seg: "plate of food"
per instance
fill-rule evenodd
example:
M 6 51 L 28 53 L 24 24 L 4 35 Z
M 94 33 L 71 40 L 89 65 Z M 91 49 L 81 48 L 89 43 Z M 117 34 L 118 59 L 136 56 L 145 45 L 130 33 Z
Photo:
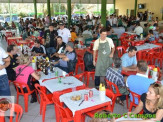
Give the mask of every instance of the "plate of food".
M 81 100 L 82 96 L 80 95 L 74 95 L 69 98 L 74 101 L 78 101 Z

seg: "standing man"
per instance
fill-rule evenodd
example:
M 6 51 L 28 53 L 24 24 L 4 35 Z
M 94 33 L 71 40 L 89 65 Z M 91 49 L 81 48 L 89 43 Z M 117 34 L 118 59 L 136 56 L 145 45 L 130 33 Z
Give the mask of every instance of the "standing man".
M 54 29 L 53 25 L 49 25 L 49 29 L 45 31 L 43 42 L 45 47 L 47 51 L 48 57 L 50 57 L 50 55 L 56 52 L 56 45 L 57 43 L 56 38 L 58 35 L 57 31 L 55 30 Z
M 71 40 L 71 35 L 70 30 L 64 27 L 65 26 L 63 22 L 60 22 L 59 25 L 60 29 L 58 31 L 58 36 L 61 36 L 63 40 L 63 42 L 67 44 L 69 40 L 70 42 Z
M 11 95 L 10 90 L 9 83 L 7 75 L 6 70 L 5 68 L 9 66 L 10 62 L 10 59 L 8 55 L 3 48 L 0 47 L 0 96 L 10 96 Z
M 104 28 L 100 30 L 100 38 L 98 39 L 94 42 L 93 55 L 93 63 L 95 67 L 96 65 L 95 74 L 95 87 L 98 88 L 100 84 L 100 76 L 104 78 L 106 76 L 106 72 L 108 68 L 112 65 L 112 60 L 115 49 L 114 43 L 113 43 L 112 39 L 108 38 L 107 37 L 107 30 Z M 96 61 L 96 57 L 97 51 L 98 49 L 98 53 L 97 64 Z

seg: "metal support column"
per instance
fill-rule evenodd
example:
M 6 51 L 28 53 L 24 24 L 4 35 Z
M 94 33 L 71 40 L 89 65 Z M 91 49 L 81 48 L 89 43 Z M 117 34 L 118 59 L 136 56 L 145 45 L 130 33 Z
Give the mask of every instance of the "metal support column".
M 71 0 L 67 0 L 67 4 L 68 16 L 68 27 L 70 27 L 71 21 Z
M 137 10 L 137 0 L 135 0 L 135 6 L 134 11 L 134 15 L 136 18 Z
M 50 0 L 47 0 L 47 6 L 48 14 L 50 18 L 51 21 L 51 17 L 50 4 Z
M 101 25 L 102 23 L 105 28 L 106 26 L 106 8 L 107 0 L 101 0 Z
M 37 0 L 33 0 L 34 4 L 34 8 L 35 18 L 37 18 Z
M 113 0 L 114 7 L 113 11 L 114 9 L 114 14 L 116 12 L 115 9 L 116 4 L 116 0 Z

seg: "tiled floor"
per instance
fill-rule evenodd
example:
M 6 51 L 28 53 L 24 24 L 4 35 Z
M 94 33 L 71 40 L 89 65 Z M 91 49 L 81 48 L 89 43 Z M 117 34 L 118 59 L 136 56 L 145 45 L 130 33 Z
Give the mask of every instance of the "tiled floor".
M 28 113 L 24 112 L 22 118 L 21 117 L 21 122 L 40 122 L 42 121 L 42 117 L 39 112 L 40 111 L 40 107 L 39 103 L 32 103 L 32 105 L 29 101 L 28 108 Z M 46 113 L 45 122 L 54 122 L 56 121 L 55 116 L 54 107 L 53 105 L 49 105 L 48 107 L 47 105 Z M 121 105 L 115 104 L 114 113 L 121 114 L 125 113 L 126 112 L 127 112 L 126 106 L 122 107 Z M 16 91 L 12 83 L 11 82 L 10 87 L 12 96 L 16 96 Z M 19 98 L 19 103 L 23 108 L 24 111 L 24 99 L 21 95 Z M 0 42 L 0 46 L 4 48 L 6 50 L 7 45 L 5 40 L 1 41 Z M 94 83 L 95 82 L 91 81 L 89 86 L 92 87 L 94 87 Z M 91 119 L 87 117 L 86 118 L 85 122 L 87 122 Z M 6 121 L 8 120 L 6 117 Z M 29 100 L 30 102 L 30 97 Z

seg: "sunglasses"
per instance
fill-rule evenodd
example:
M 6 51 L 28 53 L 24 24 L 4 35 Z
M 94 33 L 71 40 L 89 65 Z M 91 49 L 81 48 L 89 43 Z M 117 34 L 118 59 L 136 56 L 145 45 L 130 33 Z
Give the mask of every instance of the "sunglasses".
M 155 82 L 150 85 L 153 85 L 155 87 L 160 87 L 161 85 Z

